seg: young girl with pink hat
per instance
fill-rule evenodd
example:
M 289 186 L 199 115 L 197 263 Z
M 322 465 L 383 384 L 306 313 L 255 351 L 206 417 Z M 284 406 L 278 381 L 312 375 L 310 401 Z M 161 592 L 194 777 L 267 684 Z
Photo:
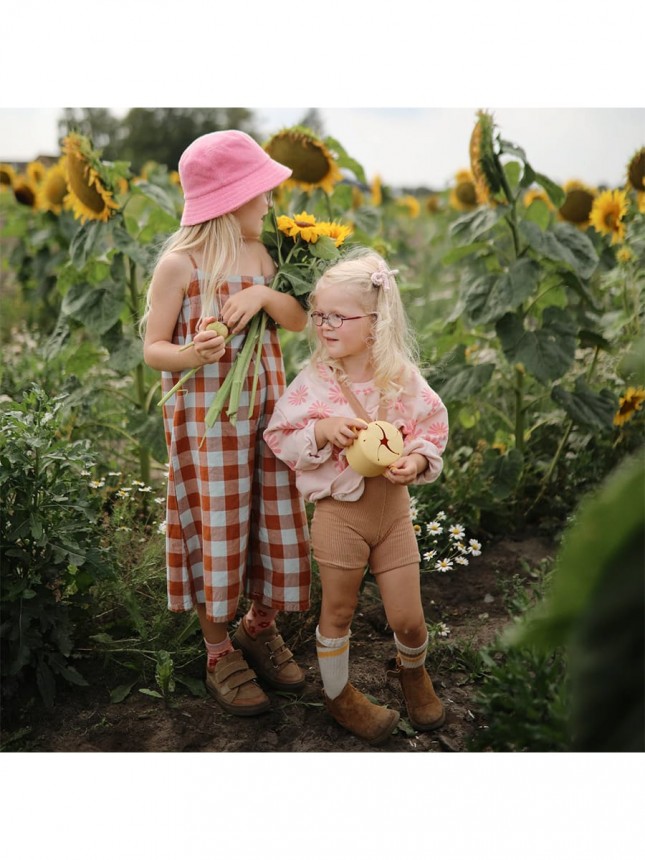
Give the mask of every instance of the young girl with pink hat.
M 223 412 L 217 424 L 206 432 L 205 416 L 212 399 L 228 373 L 245 337 L 245 328 L 254 315 L 264 310 L 274 323 L 292 331 L 302 331 L 308 317 L 296 299 L 270 288 L 275 266 L 259 238 L 271 191 L 290 176 L 291 170 L 272 159 L 249 135 L 232 129 L 200 136 L 184 151 L 178 166 L 185 202 L 180 228 L 164 245 L 149 287 L 145 323 L 144 356 L 149 367 L 162 371 L 162 390 L 169 392 L 187 369 L 199 369 L 164 405 L 164 425 L 169 454 L 169 468 L 166 525 L 168 604 L 171 611 L 197 610 L 207 652 L 206 686 L 209 692 L 229 714 L 252 715 L 267 711 L 271 703 L 258 680 L 275 689 L 292 692 L 305 686 L 305 676 L 278 631 L 274 620 L 278 611 L 303 611 L 309 608 L 310 561 L 306 513 L 289 468 L 274 457 L 263 439 L 263 432 L 286 383 L 276 324 L 268 326 L 264 335 L 254 407 L 249 415 L 250 391 L 255 369 L 253 361 L 241 394 L 235 427 Z M 228 630 L 244 594 L 251 605 L 230 640 Z M 230 341 L 207 327 L 218 318 L 229 328 Z

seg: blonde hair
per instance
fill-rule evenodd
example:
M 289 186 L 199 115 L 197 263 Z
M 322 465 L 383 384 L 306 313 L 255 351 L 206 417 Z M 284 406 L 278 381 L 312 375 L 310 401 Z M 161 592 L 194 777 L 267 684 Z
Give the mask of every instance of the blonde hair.
M 357 247 L 348 252 L 341 261 L 334 264 L 323 273 L 310 295 L 310 306 L 314 309 L 317 293 L 326 286 L 341 286 L 356 300 L 363 312 L 376 315 L 368 342 L 375 383 L 387 399 L 394 399 L 404 388 L 409 371 L 418 366 L 418 350 L 415 337 L 405 312 L 394 275 L 381 255 L 369 248 Z M 314 367 L 321 362 L 331 367 L 341 380 L 346 378 L 340 361 L 331 359 L 320 340 L 316 339 L 316 345 L 310 359 Z
M 219 291 L 227 276 L 236 268 L 242 241 L 242 234 L 238 220 L 230 212 L 214 219 L 196 225 L 181 227 L 165 241 L 160 250 L 155 266 L 156 267 L 164 256 L 172 252 L 189 252 L 203 249 L 202 269 L 208 276 L 200 282 L 202 311 L 203 316 L 217 315 L 215 312 Z M 141 333 L 145 332 L 145 328 L 150 309 L 151 284 L 147 290 L 145 311 L 140 324 Z

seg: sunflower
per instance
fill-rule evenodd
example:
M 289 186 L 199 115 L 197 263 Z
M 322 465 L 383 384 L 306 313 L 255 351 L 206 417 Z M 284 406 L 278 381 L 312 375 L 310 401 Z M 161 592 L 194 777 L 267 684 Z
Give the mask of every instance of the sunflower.
M 617 250 L 616 254 L 616 258 L 618 262 L 622 264 L 626 264 L 630 262 L 633 258 L 633 253 L 627 246 L 623 246 Z
M 301 213 L 295 214 L 292 218 L 288 216 L 279 216 L 277 220 L 277 225 L 279 230 L 289 236 L 297 240 L 300 236 L 305 242 L 315 243 L 321 235 L 318 225 L 314 216 L 304 211 Z
M 405 195 L 397 199 L 397 205 L 408 210 L 408 213 L 411 218 L 417 218 L 420 213 L 420 205 L 418 200 L 412 195 Z
M 63 158 L 59 162 L 48 169 L 38 190 L 38 198 L 37 200 L 38 208 L 43 211 L 51 211 L 56 214 L 60 214 L 63 208 L 64 199 L 68 191 Z
M 628 185 L 637 192 L 645 192 L 645 146 L 633 155 L 627 167 L 627 177 Z
M 264 147 L 268 154 L 274 159 L 292 169 L 292 176 L 285 182 L 288 186 L 301 188 L 309 192 L 320 188 L 328 194 L 332 193 L 337 182 L 343 178 L 332 153 L 327 147 L 310 129 L 300 126 L 295 126 L 278 132 L 269 139 Z
M 46 174 L 47 169 L 43 163 L 37 160 L 27 163 L 26 170 L 27 175 L 35 185 L 39 185 L 43 180 Z
M 352 228 L 349 226 L 340 224 L 336 222 L 318 222 L 317 225 L 318 231 L 320 236 L 326 236 L 334 240 L 336 248 L 341 246 L 344 242 L 346 238 L 352 234 Z
M 467 170 L 461 170 L 456 174 L 455 179 L 456 184 L 451 188 L 450 195 L 450 203 L 453 208 L 463 211 L 467 211 L 475 208 L 478 204 L 477 195 L 474 180 L 471 172 Z
M 371 204 L 376 207 L 381 205 L 383 201 L 382 188 L 382 181 L 380 175 L 376 174 L 373 179 L 370 187 L 371 195 Z
M 469 146 L 470 162 L 478 203 L 484 205 L 496 205 L 497 201 L 493 197 L 503 188 L 500 176 L 500 168 L 494 148 L 493 134 L 495 129 L 493 118 L 490 114 L 484 111 L 478 111 L 478 118 L 472 133 Z
M 549 209 L 553 209 L 553 205 L 547 193 L 542 188 L 530 188 L 525 193 L 523 199 L 524 206 L 528 209 L 531 204 L 536 200 L 539 200 L 545 203 Z
M 619 190 L 608 190 L 600 194 L 594 201 L 589 218 L 591 224 L 599 233 L 611 236 L 611 244 L 615 244 L 623 241 L 625 236 L 625 226 L 623 222 L 628 206 L 626 192 Z
M 0 163 L 0 187 L 8 189 L 12 187 L 16 176 L 14 168 L 10 164 L 4 163 Z
M 112 191 L 106 187 L 107 183 L 101 173 L 101 163 L 92 149 L 88 139 L 72 131 L 63 141 L 63 150 L 65 158 L 65 168 L 69 191 L 65 199 L 65 205 L 73 210 L 75 217 L 84 223 L 89 220 L 107 221 L 118 206 L 112 198 Z
M 590 223 L 589 219 L 596 192 L 578 180 L 571 180 L 564 184 L 563 189 L 566 195 L 564 202 L 558 211 L 558 215 L 561 220 L 567 221 L 582 229 L 586 229 Z
M 35 209 L 37 200 L 37 188 L 33 181 L 25 174 L 21 174 L 15 177 L 12 188 L 16 201 L 24 205 Z
M 428 196 L 425 202 L 425 206 L 428 213 L 433 214 L 439 211 L 441 207 L 440 199 L 438 195 L 432 194 Z
M 633 418 L 635 413 L 641 409 L 642 404 L 645 400 L 645 389 L 641 387 L 640 388 L 628 387 L 624 395 L 619 398 L 619 408 L 613 419 L 614 426 L 621 426 Z

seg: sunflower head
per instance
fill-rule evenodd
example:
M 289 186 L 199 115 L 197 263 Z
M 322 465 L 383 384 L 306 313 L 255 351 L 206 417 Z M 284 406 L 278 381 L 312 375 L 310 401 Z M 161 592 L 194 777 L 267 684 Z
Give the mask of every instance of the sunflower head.
M 16 177 L 15 169 L 9 164 L 5 163 L 0 163 L 0 188 L 11 188 Z
M 275 160 L 292 169 L 292 174 L 285 184 L 311 191 L 320 188 L 328 194 L 332 193 L 337 182 L 343 178 L 332 153 L 321 139 L 316 136 L 310 129 L 302 126 L 296 126 L 278 131 L 263 145 L 266 152 Z
M 630 262 L 633 258 L 633 252 L 627 246 L 623 246 L 616 251 L 616 258 L 618 262 L 624 265 Z
M 286 235 L 296 240 L 300 238 L 309 243 L 315 243 L 322 234 L 316 221 L 316 217 L 304 211 L 290 217 L 285 215 L 277 217 L 277 223 L 278 229 Z
M 435 194 L 430 194 L 427 198 L 425 202 L 425 206 L 428 213 L 432 214 L 436 213 L 440 210 L 441 206 L 440 200 L 439 196 Z
M 451 188 L 450 195 L 450 203 L 452 207 L 460 211 L 467 211 L 476 208 L 478 204 L 477 194 L 473 176 L 469 170 L 459 170 L 455 177 L 455 185 Z
M 645 147 L 643 147 L 632 156 L 627 168 L 627 178 L 629 186 L 638 192 L 645 192 Z
M 39 185 L 43 180 L 46 174 L 47 169 L 43 163 L 37 160 L 27 163 L 26 170 L 27 175 L 35 185 Z
M 371 197 L 371 204 L 376 207 L 380 206 L 383 202 L 382 183 L 381 175 L 376 174 L 373 179 L 370 187 Z
M 403 209 L 407 210 L 408 215 L 412 218 L 417 218 L 420 213 L 420 202 L 412 195 L 404 195 L 396 200 L 397 205 Z
M 65 170 L 63 159 L 60 159 L 59 162 L 48 169 L 38 189 L 38 208 L 44 211 L 50 211 L 56 214 L 60 214 L 63 208 L 65 198 L 68 192 Z
M 69 191 L 65 199 L 65 206 L 72 209 L 75 217 L 83 222 L 90 220 L 106 222 L 118 207 L 112 198 L 112 191 L 99 158 L 87 138 L 72 131 L 63 141 L 64 162 L 67 182 Z
M 623 241 L 625 236 L 625 226 L 623 220 L 628 208 L 627 195 L 623 190 L 609 190 L 602 193 L 595 198 L 590 213 L 589 220 L 591 225 L 601 234 L 611 236 L 611 244 L 615 244 Z
M 334 241 L 336 247 L 340 247 L 344 242 L 346 238 L 351 235 L 353 231 L 350 226 L 341 224 L 337 222 L 318 222 L 317 227 L 320 236 L 326 236 L 330 238 Z
M 636 412 L 640 410 L 645 399 L 645 389 L 641 387 L 637 388 L 633 387 L 628 387 L 624 395 L 619 398 L 619 408 L 614 417 L 613 422 L 614 426 L 621 426 L 633 418 Z
M 530 188 L 525 193 L 523 199 L 524 206 L 527 208 L 536 200 L 544 202 L 549 209 L 553 209 L 553 205 L 547 193 L 541 188 Z
M 564 202 L 558 211 L 559 219 L 567 221 L 582 229 L 586 229 L 590 223 L 589 219 L 595 195 L 593 190 L 578 180 L 571 180 L 564 184 L 565 198 Z
M 21 174 L 15 177 L 12 188 L 16 201 L 31 208 L 36 208 L 37 200 L 37 187 L 31 178 L 26 174 Z
M 495 205 L 494 196 L 501 190 L 502 185 L 499 173 L 499 165 L 494 148 L 494 123 L 492 115 L 484 111 L 479 111 L 477 121 L 471 135 L 469 148 L 471 169 L 475 185 L 478 204 Z

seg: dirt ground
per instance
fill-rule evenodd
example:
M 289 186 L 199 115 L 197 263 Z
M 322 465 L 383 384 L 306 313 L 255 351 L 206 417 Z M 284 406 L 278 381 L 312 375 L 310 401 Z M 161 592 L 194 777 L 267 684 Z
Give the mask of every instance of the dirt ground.
M 22 744 L 5 743 L 21 726 L 15 723 L 3 727 L 5 750 L 83 752 L 355 752 L 376 750 L 335 724 L 322 706 L 313 632 L 317 620 L 309 616 L 288 639 L 298 661 L 307 671 L 308 685 L 299 695 L 270 693 L 274 707 L 262 716 L 243 718 L 226 715 L 212 699 L 195 697 L 179 686 L 170 706 L 135 691 L 122 703 L 110 704 L 108 687 L 75 688 L 49 712 L 30 713 L 28 727 L 22 723 Z M 386 677 L 387 662 L 395 655 L 392 638 L 373 585 L 367 584 L 351 630 L 350 681 L 359 689 L 379 702 L 399 710 L 402 716 L 394 735 L 377 750 L 388 752 L 425 752 L 464 751 L 479 722 L 473 699 L 476 689 L 462 655 L 489 644 L 510 619 L 504 605 L 504 591 L 512 577 L 530 578 L 522 562 L 534 569 L 544 558 L 554 556 L 554 545 L 540 536 L 518 540 L 505 539 L 485 548 L 481 557 L 471 559 L 470 565 L 448 573 L 423 574 L 422 591 L 427 622 L 445 622 L 451 633 L 439 639 L 429 653 L 427 667 L 447 711 L 446 724 L 434 732 L 416 733 L 408 723 L 399 685 Z

